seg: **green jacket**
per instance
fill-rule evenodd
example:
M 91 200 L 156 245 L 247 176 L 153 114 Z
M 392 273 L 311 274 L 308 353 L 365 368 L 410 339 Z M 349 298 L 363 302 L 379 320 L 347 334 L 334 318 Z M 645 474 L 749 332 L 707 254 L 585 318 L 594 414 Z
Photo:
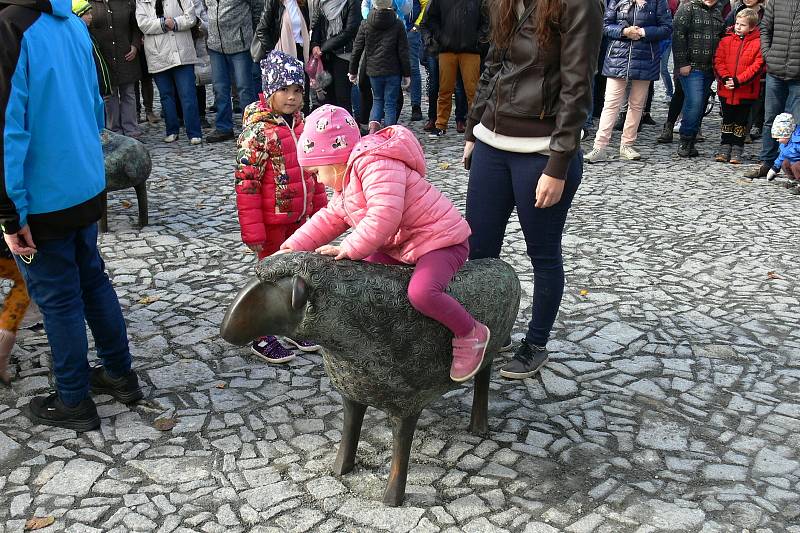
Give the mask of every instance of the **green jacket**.
M 690 65 L 692 69 L 707 72 L 713 72 L 714 55 L 718 44 L 725 30 L 725 22 L 722 12 L 722 1 L 718 0 L 716 4 L 710 7 L 704 4 L 703 0 L 692 0 L 681 5 L 673 18 L 673 31 L 672 44 L 675 69 Z

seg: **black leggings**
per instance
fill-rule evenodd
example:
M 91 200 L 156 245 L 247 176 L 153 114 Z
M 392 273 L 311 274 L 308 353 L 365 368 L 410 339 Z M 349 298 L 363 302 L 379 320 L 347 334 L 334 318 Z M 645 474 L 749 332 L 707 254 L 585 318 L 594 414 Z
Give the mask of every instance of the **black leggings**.
M 348 113 L 352 113 L 352 107 L 351 94 L 352 86 L 348 78 L 349 62 L 334 55 L 330 54 L 326 54 L 322 61 L 326 70 L 331 74 L 333 79 L 331 84 L 325 88 L 326 95 L 323 104 L 332 104 L 344 108 Z

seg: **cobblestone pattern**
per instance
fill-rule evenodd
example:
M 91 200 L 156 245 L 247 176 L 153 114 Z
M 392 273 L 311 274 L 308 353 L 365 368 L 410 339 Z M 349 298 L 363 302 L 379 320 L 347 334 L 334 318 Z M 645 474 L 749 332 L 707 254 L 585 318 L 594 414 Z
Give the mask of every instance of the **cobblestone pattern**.
M 233 143 L 192 148 L 185 139 L 173 145 L 161 144 L 162 130 L 152 126 L 146 136 L 155 166 L 150 180 L 151 226 L 137 229 L 132 191 L 109 195 L 111 233 L 101 237 L 102 250 L 127 318 L 136 368 L 146 384 L 147 401 L 130 409 L 103 396 L 96 398 L 103 421 L 101 430 L 84 434 L 32 425 L 24 411 L 30 397 L 48 389 L 48 342 L 41 332 L 23 331 L 15 354 L 13 390 L 0 389 L 0 532 L 21 530 L 26 517 L 51 515 L 57 522 L 42 531 L 270 532 L 274 531 L 525 532 L 800 532 L 800 353 L 797 233 L 800 217 L 796 201 L 775 185 L 737 181 L 738 169 L 708 161 L 716 142 L 698 145 L 705 157 L 689 161 L 676 159 L 673 147 L 655 146 L 656 127 L 645 128 L 638 145 L 645 160 L 588 167 L 563 240 L 569 284 L 550 346 L 552 360 L 538 378 L 517 382 L 493 379 L 490 403 L 491 439 L 483 440 L 467 433 L 471 384 L 453 391 L 424 412 L 415 438 L 406 505 L 385 509 L 379 502 L 388 472 L 392 433 L 383 414 L 368 410 L 355 472 L 339 479 L 330 474 L 343 417 L 338 396 L 324 373 L 319 355 L 301 354 L 288 366 L 270 367 L 218 339 L 218 326 L 231 296 L 253 275 L 254 258 L 239 241 L 232 184 Z M 450 132 L 444 139 L 424 141 L 432 179 L 463 208 L 467 174 L 458 165 L 462 137 Z M 532 278 L 519 225 L 511 222 L 503 257 L 517 268 L 525 293 L 521 316 L 528 316 Z M 157 431 L 155 419 L 176 418 L 172 431 Z M 705 127 L 710 138 L 717 121 L 711 116 Z M 521 339 L 525 324 L 519 319 L 514 340 Z M 663 102 L 656 103 L 656 117 L 667 114 Z

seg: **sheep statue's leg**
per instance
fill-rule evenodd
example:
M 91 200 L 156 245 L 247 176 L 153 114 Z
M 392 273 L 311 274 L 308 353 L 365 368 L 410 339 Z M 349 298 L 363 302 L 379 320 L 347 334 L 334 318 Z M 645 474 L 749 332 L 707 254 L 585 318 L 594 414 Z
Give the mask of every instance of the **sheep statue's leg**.
M 148 203 L 146 182 L 144 182 L 134 187 L 137 198 L 138 210 L 139 226 L 143 227 L 148 225 Z
M 367 405 L 356 402 L 342 396 L 344 411 L 344 422 L 341 440 L 334 466 L 334 474 L 341 475 L 351 472 L 354 467 L 356 453 L 360 437 L 361 428 Z
M 484 436 L 488 435 L 488 398 L 491 370 L 491 364 L 487 364 L 474 378 L 474 392 L 469 431 L 476 435 Z
M 416 426 L 420 413 L 403 418 L 391 417 L 393 425 L 393 449 L 391 469 L 383 500 L 385 505 L 394 507 L 402 505 L 405 494 L 406 481 L 412 442 Z

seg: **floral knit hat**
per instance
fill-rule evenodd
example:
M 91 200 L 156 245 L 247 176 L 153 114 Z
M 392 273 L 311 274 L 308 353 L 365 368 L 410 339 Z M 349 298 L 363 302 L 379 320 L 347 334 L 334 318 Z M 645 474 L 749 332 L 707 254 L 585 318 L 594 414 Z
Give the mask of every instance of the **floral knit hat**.
M 312 112 L 306 119 L 305 128 L 298 141 L 297 155 L 299 164 L 304 167 L 347 163 L 351 152 L 360 139 L 360 131 L 356 122 L 353 118 L 345 109 L 331 105 L 326 104 Z
M 260 66 L 262 75 L 262 86 L 264 94 L 268 98 L 277 91 L 293 85 L 299 85 L 305 92 L 305 83 L 304 70 L 302 62 L 295 58 L 281 51 L 273 50 L 260 62 Z
M 791 137 L 796 128 L 796 124 L 792 114 L 788 113 L 781 113 L 774 119 L 771 130 L 771 136 L 776 139 Z

